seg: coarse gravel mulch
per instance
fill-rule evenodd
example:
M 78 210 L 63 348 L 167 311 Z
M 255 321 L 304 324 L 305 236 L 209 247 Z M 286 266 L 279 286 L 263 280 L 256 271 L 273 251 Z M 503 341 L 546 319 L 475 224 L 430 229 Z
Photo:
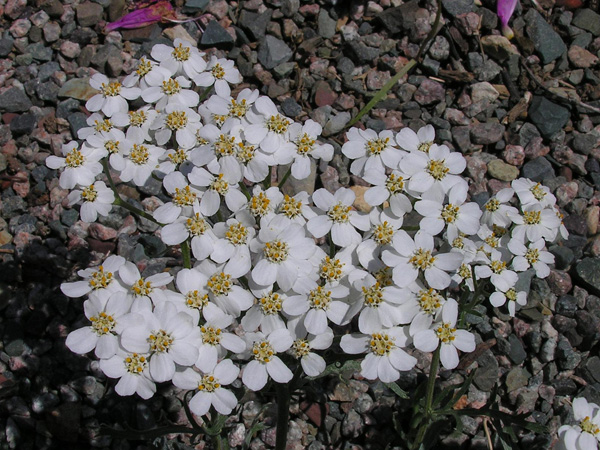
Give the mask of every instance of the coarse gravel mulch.
M 164 385 L 150 401 L 115 395 L 113 380 L 105 378 L 93 357 L 75 355 L 64 346 L 67 333 L 86 324 L 80 299 L 67 298 L 58 290 L 61 282 L 75 279 L 75 271 L 101 261 L 108 252 L 123 255 L 149 273 L 181 265 L 180 256 L 155 237 L 156 226 L 119 208 L 90 226 L 79 221 L 78 211 L 66 207 L 67 192 L 59 187 L 57 173 L 44 165 L 47 155 L 60 154 L 61 145 L 76 138 L 77 130 L 86 125 L 85 101 L 94 93 L 87 81 L 97 70 L 115 78 L 129 74 L 154 45 L 182 37 L 196 42 L 207 53 L 234 59 L 245 80 L 242 87 L 255 87 L 279 104 L 284 114 L 299 121 L 310 117 L 323 125 L 325 139 L 337 149 L 333 162 L 317 164 L 309 180 L 288 183 L 288 190 L 351 187 L 357 194 L 357 209 L 367 207 L 361 200 L 366 182 L 348 173 L 348 161 L 340 152 L 345 125 L 394 74 L 415 55 L 435 20 L 436 1 L 252 0 L 238 2 L 221 0 L 178 0 L 175 5 L 182 16 L 202 18 L 182 24 L 166 22 L 137 29 L 103 32 L 104 25 L 121 17 L 129 6 L 124 0 L 72 1 L 46 0 L 8 0 L 0 3 L 0 449 L 80 449 L 211 448 L 206 442 L 173 435 L 154 443 L 114 439 L 99 433 L 100 425 L 148 429 L 171 422 L 186 424 L 175 387 Z M 569 420 L 571 398 L 578 395 L 600 404 L 600 236 L 598 228 L 600 209 L 600 16 L 593 1 L 571 11 L 554 0 L 522 1 L 510 23 L 516 36 L 511 42 L 502 36 L 493 1 L 443 0 L 442 27 L 417 69 L 402 79 L 362 121 L 366 128 L 397 130 L 433 124 L 439 141 L 466 155 L 471 198 L 481 204 L 520 175 L 551 187 L 571 237 L 550 248 L 557 262 L 548 279 L 532 281 L 528 306 L 513 319 L 498 312 L 473 319 L 480 344 L 476 360 L 468 369 L 477 371 L 463 404 L 476 408 L 485 404 L 496 383 L 504 410 L 527 414 L 548 428 L 549 434 L 520 433 L 520 449 L 549 449 L 558 428 Z M 351 371 L 321 379 L 308 393 L 293 397 L 288 449 L 404 449 L 394 428 L 401 400 L 382 383 L 370 383 Z M 252 438 L 249 449 L 271 448 L 275 440 L 273 397 L 258 393 L 244 396 L 241 407 L 227 422 L 231 448 L 240 448 L 252 424 L 260 422 L 265 426 Z M 461 434 L 446 430 L 440 449 L 488 449 L 482 418 L 465 418 Z M 119 191 L 150 211 L 163 199 L 159 181 L 138 190 L 121 183 Z M 442 384 L 461 383 L 466 371 L 442 371 Z M 401 384 L 410 389 L 424 378 L 415 371 L 402 376 Z

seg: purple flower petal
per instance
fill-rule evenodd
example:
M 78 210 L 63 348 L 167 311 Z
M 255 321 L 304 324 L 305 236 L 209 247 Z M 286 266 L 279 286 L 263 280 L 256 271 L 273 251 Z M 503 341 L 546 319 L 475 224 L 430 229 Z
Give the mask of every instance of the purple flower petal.
M 135 10 L 129 13 L 118 20 L 110 23 L 106 25 L 106 30 L 111 31 L 120 28 L 132 29 L 133 28 L 140 28 L 160 21 L 173 15 L 173 8 L 169 1 L 163 0 L 153 4 L 148 7 Z
M 497 14 L 501 22 L 503 27 L 508 27 L 508 22 L 513 14 L 517 4 L 517 0 L 498 0 L 497 5 Z

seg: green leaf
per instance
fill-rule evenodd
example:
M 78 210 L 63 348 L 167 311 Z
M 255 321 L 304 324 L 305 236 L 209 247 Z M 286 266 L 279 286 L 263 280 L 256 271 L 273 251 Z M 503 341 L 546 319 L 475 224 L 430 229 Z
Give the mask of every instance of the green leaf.
M 400 388 L 397 383 L 393 382 L 394 383 L 386 383 L 386 386 L 390 389 L 399 397 L 403 399 L 408 399 L 410 398 L 407 392 Z

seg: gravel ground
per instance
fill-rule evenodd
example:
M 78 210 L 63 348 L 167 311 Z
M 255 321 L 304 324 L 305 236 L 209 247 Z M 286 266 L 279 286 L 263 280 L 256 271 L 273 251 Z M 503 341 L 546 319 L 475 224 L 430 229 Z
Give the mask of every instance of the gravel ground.
M 154 24 L 145 28 L 104 33 L 104 24 L 122 16 L 126 1 L 0 0 L 0 428 L 0 449 L 152 448 L 146 443 L 100 436 L 100 424 L 146 429 L 169 422 L 186 423 L 173 387 L 163 386 L 153 399 L 120 398 L 93 358 L 73 354 L 64 345 L 67 333 L 86 324 L 80 299 L 68 299 L 58 290 L 61 282 L 74 279 L 74 271 L 102 260 L 107 251 L 125 256 L 150 274 L 182 263 L 154 234 L 155 227 L 119 208 L 90 226 L 78 220 L 78 212 L 65 206 L 66 191 L 59 188 L 57 174 L 43 163 L 86 124 L 85 100 L 93 94 L 87 79 L 98 71 L 117 78 L 128 74 L 155 43 L 169 43 L 178 36 L 197 41 L 204 52 L 234 59 L 246 82 L 242 87 L 254 86 L 277 102 L 285 115 L 300 121 L 310 117 L 323 125 L 325 138 L 337 149 L 333 162 L 318 165 L 309 180 L 289 184 L 295 189 L 351 187 L 358 195 L 357 209 L 363 208 L 364 181 L 348 174 L 348 162 L 340 152 L 345 124 L 414 55 L 431 28 L 437 7 L 433 1 L 267 0 L 229 1 L 176 0 L 184 15 L 203 18 L 198 22 Z M 555 430 L 570 418 L 569 398 L 578 395 L 600 404 L 600 258 L 599 214 L 600 210 L 600 71 L 600 14 L 587 7 L 569 11 L 552 0 L 538 0 L 540 10 L 524 0 L 511 21 L 516 37 L 510 42 L 501 35 L 493 1 L 476 7 L 471 0 L 443 0 L 443 26 L 418 69 L 403 79 L 362 122 L 374 130 L 435 125 L 438 140 L 466 155 L 471 197 L 480 204 L 521 175 L 549 186 L 564 214 L 570 239 L 551 248 L 557 266 L 546 280 L 533 280 L 528 306 L 513 319 L 498 313 L 473 319 L 480 346 L 470 367 L 440 374 L 444 384 L 460 383 L 467 371 L 478 370 L 463 404 L 476 408 L 485 404 L 497 382 L 503 409 L 530 414 L 535 421 L 548 427 L 549 435 L 520 434 L 520 448 L 550 449 Z M 350 369 L 341 376 L 331 376 L 292 402 L 288 449 L 363 449 L 404 448 L 394 430 L 394 412 L 402 413 L 399 399 L 381 383 L 368 383 Z M 229 445 L 239 449 L 253 423 L 265 425 L 251 440 L 250 449 L 270 448 L 275 442 L 274 407 L 268 395 L 248 394 L 240 402 L 244 405 L 229 419 Z M 462 434 L 448 434 L 439 449 L 488 449 L 481 419 L 464 419 Z M 123 183 L 118 189 L 151 211 L 162 198 L 158 181 L 138 192 Z M 178 436 L 170 441 L 171 448 L 211 448 Z M 423 379 L 415 370 L 400 380 L 407 389 Z

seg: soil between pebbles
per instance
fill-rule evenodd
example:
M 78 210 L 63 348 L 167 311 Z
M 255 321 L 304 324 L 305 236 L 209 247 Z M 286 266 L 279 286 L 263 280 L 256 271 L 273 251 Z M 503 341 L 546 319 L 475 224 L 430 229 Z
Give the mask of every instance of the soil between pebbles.
M 86 124 L 85 100 L 93 93 L 87 79 L 98 71 L 115 78 L 130 73 L 155 43 L 170 43 L 176 36 L 192 39 L 208 54 L 233 58 L 245 79 L 243 87 L 254 86 L 279 104 L 283 113 L 299 121 L 310 117 L 323 125 L 325 138 L 337 148 L 333 162 L 317 165 L 311 179 L 287 185 L 295 190 L 353 188 L 358 195 L 357 209 L 366 208 L 360 197 L 365 182 L 348 173 L 348 161 L 341 155 L 342 131 L 350 119 L 416 52 L 431 28 L 435 15 L 435 1 L 349 1 L 251 0 L 238 2 L 190 0 L 176 4 L 189 17 L 203 16 L 200 22 L 156 24 L 139 29 L 103 32 L 103 25 L 122 16 L 127 7 L 125 0 L 71 1 L 47 0 L 8 0 L 0 4 L 0 337 L 0 448 L 26 449 L 150 448 L 148 444 L 100 436 L 100 424 L 148 429 L 168 422 L 186 423 L 173 387 L 163 387 L 151 401 L 119 397 L 92 357 L 74 355 L 64 345 L 67 333 L 86 324 L 81 300 L 65 298 L 58 289 L 61 282 L 73 279 L 75 271 L 102 260 L 107 252 L 122 254 L 148 274 L 181 265 L 180 259 L 154 235 L 155 227 L 119 208 L 91 226 L 78 221 L 78 213 L 64 204 L 67 192 L 59 188 L 57 174 L 43 163 Z M 510 42 L 501 36 L 493 2 L 484 0 L 481 7 L 468 0 L 443 0 L 443 26 L 418 69 L 405 78 L 362 120 L 365 126 L 376 130 L 435 125 L 438 140 L 466 155 L 471 197 L 480 204 L 521 175 L 550 186 L 564 215 L 570 239 L 550 248 L 557 262 L 549 278 L 532 282 L 528 307 L 511 320 L 499 313 L 473 319 L 479 342 L 491 344 L 467 370 L 478 370 L 465 401 L 471 408 L 484 405 L 495 383 L 500 385 L 501 404 L 508 411 L 530 413 L 534 421 L 547 426 L 551 435 L 520 434 L 520 448 L 549 449 L 556 430 L 570 419 L 569 397 L 578 395 L 600 403 L 600 259 L 599 215 L 600 211 L 600 72 L 600 14 L 588 7 L 568 11 L 551 0 L 540 1 L 541 12 L 524 1 L 511 22 L 517 38 Z M 293 399 L 288 448 L 317 450 L 329 448 L 358 449 L 403 448 L 394 431 L 392 419 L 400 400 L 382 384 L 368 382 L 350 371 L 343 377 L 329 377 L 304 396 Z M 239 449 L 255 420 L 267 426 L 251 440 L 250 449 L 270 448 L 275 442 L 274 405 L 266 396 L 248 394 L 229 423 L 229 445 Z M 463 433 L 446 437 L 440 449 L 487 449 L 481 419 L 465 419 Z M 150 211 L 164 198 L 158 183 L 150 183 L 139 192 L 122 183 L 119 190 Z M 203 442 L 192 446 L 186 437 L 172 437 L 170 448 L 211 448 Z M 443 384 L 461 383 L 465 370 L 441 373 Z M 403 376 L 400 383 L 409 388 L 422 379 L 416 370 Z

